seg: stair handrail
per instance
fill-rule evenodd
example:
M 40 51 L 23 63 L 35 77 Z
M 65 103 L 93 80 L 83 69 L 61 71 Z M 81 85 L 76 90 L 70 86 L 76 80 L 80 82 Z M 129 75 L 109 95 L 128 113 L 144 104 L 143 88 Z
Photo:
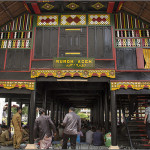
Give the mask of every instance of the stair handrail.
M 129 130 L 126 119 L 125 115 L 125 111 L 123 109 L 122 113 L 123 111 L 123 117 L 124 121 L 127 131 L 127 133 L 128 135 L 131 148 L 133 149 L 133 146 L 130 134 Z

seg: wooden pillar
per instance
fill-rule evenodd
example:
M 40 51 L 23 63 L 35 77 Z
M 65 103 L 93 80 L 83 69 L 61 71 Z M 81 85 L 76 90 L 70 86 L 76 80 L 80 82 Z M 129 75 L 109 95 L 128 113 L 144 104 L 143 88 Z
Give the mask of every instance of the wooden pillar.
M 22 111 L 22 100 L 19 104 L 19 106 L 21 109 Z
M 119 111 L 119 124 L 121 124 L 121 99 L 119 97 L 119 104 L 120 102 Z
M 53 122 L 54 120 L 54 101 L 52 99 L 51 101 L 50 109 L 51 113 L 51 118 Z
M 93 117 L 93 110 L 91 106 L 90 111 L 90 119 L 91 123 L 93 123 L 93 119 L 92 121 Z
M 61 122 L 61 124 L 64 118 L 64 106 L 62 104 L 62 111 Z
M 11 100 L 12 99 L 8 98 L 8 112 L 7 125 L 10 126 L 11 120 Z
M 29 124 L 30 116 L 29 118 L 30 114 L 30 104 L 28 104 L 28 126 Z
M 100 113 L 101 113 L 100 108 L 100 98 L 98 98 L 96 109 L 97 111 L 96 110 L 97 114 L 96 115 L 97 125 L 100 126 L 101 119 L 100 116 L 101 116 Z
M 62 104 L 60 104 L 60 120 L 59 118 L 60 122 L 59 123 L 63 122 L 62 121 Z
M 34 144 L 34 134 L 33 130 L 34 126 L 34 122 L 36 117 L 36 109 L 35 104 L 36 106 L 35 102 L 36 103 L 35 99 L 36 97 L 36 91 L 35 90 L 31 92 L 30 106 L 30 110 L 29 125 L 29 132 L 30 130 L 29 135 L 29 142 L 30 144 Z
M 47 93 L 45 89 L 44 91 L 43 97 L 43 101 L 42 105 L 43 109 L 45 109 L 46 114 L 47 113 L 46 108 L 47 110 Z
M 19 104 L 19 106 L 21 109 L 22 111 L 22 104 L 23 106 L 22 102 L 22 100 Z M 21 120 L 22 118 L 22 113 L 21 115 Z
M 58 115 L 59 103 L 57 101 L 56 106 L 56 122 L 55 120 L 56 124 L 56 128 L 58 125 Z
M 111 91 L 111 138 L 112 146 L 117 146 L 117 111 L 116 96 L 116 92 L 115 91 Z
M 108 93 L 106 89 L 105 91 L 104 97 L 105 101 L 105 107 L 104 105 L 105 109 L 105 130 L 107 134 L 109 130 L 109 115 L 108 102 Z
M 100 102 L 100 124 L 102 128 L 104 125 L 104 115 L 103 102 L 103 95 L 101 93 Z

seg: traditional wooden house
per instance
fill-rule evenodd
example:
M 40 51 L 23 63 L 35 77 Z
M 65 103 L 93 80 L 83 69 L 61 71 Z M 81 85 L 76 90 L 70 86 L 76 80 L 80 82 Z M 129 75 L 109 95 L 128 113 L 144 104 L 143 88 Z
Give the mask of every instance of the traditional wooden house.
M 105 128 L 107 133 L 111 127 L 112 141 L 112 146 L 118 145 L 117 134 L 117 122 L 121 123 L 121 115 L 128 118 L 128 123 L 124 119 L 131 147 L 150 147 L 147 143 L 146 134 L 143 119 L 144 110 L 150 97 L 150 48 L 150 2 L 140 2 L 102 1 L 50 1 L 0 2 L 0 93 L 0 97 L 5 97 L 8 101 L 8 124 L 10 124 L 11 110 L 11 101 L 19 102 L 29 106 L 30 143 L 34 143 L 33 136 L 33 127 L 36 111 L 36 107 L 42 107 L 46 109 L 48 114 L 50 113 L 52 118 L 56 124 L 60 123 L 67 112 L 70 106 L 87 108 L 91 108 L 91 121 L 97 125 Z M 133 127 L 132 131 L 129 127 Z M 139 145 L 136 145 L 137 141 Z

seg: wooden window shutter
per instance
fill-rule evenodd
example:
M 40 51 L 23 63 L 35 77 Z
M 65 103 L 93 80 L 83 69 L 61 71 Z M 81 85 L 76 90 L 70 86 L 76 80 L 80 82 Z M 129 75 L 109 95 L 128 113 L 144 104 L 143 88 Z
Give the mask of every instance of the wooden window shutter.
M 137 62 L 137 68 L 140 69 L 144 69 L 144 60 L 143 49 L 141 48 L 136 48 Z

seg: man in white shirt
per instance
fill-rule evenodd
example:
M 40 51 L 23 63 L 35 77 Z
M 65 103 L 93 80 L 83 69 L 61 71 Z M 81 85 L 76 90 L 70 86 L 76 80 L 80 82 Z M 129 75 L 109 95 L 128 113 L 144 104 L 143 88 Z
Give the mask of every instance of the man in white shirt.
M 93 138 L 93 130 L 92 132 L 91 127 L 89 127 L 89 131 L 86 132 L 86 143 L 91 144 L 92 144 Z
M 150 144 L 150 103 L 148 100 L 148 106 L 145 110 L 145 115 L 144 124 L 146 124 L 146 128 L 148 137 L 149 142 L 148 140 L 148 144 Z

